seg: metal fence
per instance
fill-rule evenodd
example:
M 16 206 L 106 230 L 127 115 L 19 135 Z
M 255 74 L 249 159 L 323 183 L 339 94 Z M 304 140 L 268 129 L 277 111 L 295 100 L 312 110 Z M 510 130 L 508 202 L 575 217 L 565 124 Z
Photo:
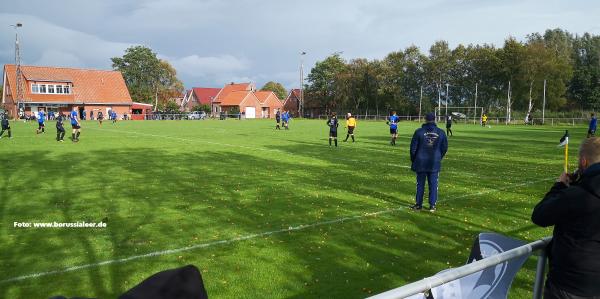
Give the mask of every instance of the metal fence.
M 434 275 L 406 285 L 368 298 L 369 299 L 399 299 L 418 294 L 427 292 L 436 287 L 441 285 L 464 277 L 505 262 L 514 259 L 539 251 L 533 293 L 533 299 L 541 299 L 542 297 L 547 256 L 546 249 L 552 238 L 548 237 L 536 241 L 478 261 Z

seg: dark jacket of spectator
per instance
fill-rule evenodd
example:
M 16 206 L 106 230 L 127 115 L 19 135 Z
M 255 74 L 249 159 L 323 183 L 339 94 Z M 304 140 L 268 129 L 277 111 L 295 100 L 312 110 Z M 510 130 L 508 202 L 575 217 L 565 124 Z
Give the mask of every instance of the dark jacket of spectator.
M 600 296 L 600 162 L 588 167 L 577 181 L 572 183 L 568 186 L 561 182 L 557 182 L 545 196 L 541 202 L 536 205 L 532 214 L 532 221 L 539 226 L 546 227 L 554 225 L 553 240 L 549 248 L 550 269 L 548 275 L 548 281 L 554 285 L 570 293 L 580 296 Z
M 448 149 L 448 144 L 446 135 L 441 129 L 437 127 L 435 123 L 429 122 L 422 125 L 422 127 L 416 130 L 412 138 L 410 149 L 410 155 L 412 164 L 411 169 L 416 172 L 439 172 L 441 168 L 441 161 L 445 155 Z

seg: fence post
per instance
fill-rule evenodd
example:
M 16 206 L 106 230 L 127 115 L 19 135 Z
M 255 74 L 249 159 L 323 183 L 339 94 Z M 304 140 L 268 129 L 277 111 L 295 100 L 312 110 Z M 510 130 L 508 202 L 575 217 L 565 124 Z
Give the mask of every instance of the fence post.
M 545 271 L 547 256 L 547 248 L 541 249 L 539 254 L 537 263 L 535 281 L 533 293 L 533 299 L 541 299 L 542 297 L 544 286 Z

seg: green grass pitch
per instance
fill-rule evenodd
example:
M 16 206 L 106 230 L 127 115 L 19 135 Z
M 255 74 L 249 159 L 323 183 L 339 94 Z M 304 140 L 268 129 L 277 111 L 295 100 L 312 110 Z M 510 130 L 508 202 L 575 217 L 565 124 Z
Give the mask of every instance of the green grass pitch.
M 556 146 L 566 127 L 534 127 L 494 125 L 490 128 L 455 123 L 440 178 L 440 193 L 437 213 L 409 211 L 408 206 L 414 202 L 415 177 L 410 168 L 408 148 L 413 131 L 420 125 L 414 121 L 400 124 L 398 146 L 389 146 L 389 128 L 382 122 L 358 121 L 355 143 L 342 143 L 338 149 L 328 147 L 325 120 L 292 120 L 289 131 L 275 131 L 273 120 L 209 120 L 205 121 L 135 121 L 112 123 L 83 122 L 80 143 L 55 142 L 54 122 L 48 122 L 47 134 L 35 135 L 36 123 L 11 122 L 14 139 L 0 138 L 0 298 L 48 298 L 55 295 L 114 298 L 155 272 L 188 264 L 200 267 L 210 298 L 359 298 L 372 295 L 465 263 L 475 236 L 480 232 L 496 232 L 529 241 L 551 234 L 551 229 L 538 228 L 530 222 L 531 210 L 562 170 L 562 150 Z M 530 297 L 536 261 L 531 257 L 514 282 L 510 298 Z M 105 219 L 107 228 L 14 228 L 14 222 L 99 222 Z M 576 166 L 577 148 L 585 133 L 584 127 L 568 127 L 571 132 L 571 166 Z M 346 135 L 340 126 L 340 138 Z

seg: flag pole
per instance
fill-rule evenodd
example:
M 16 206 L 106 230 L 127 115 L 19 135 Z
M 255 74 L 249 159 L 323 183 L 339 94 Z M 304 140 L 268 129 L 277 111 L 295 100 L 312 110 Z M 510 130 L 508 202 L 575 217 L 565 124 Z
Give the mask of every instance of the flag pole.
M 568 173 L 568 142 L 565 146 L 564 159 L 564 172 L 567 173 Z
M 564 173 L 568 173 L 568 152 L 569 136 L 569 132 L 570 131 L 566 130 L 564 135 L 563 136 L 560 140 L 560 142 L 559 147 L 560 147 L 564 146 L 565 150 L 564 151 Z

